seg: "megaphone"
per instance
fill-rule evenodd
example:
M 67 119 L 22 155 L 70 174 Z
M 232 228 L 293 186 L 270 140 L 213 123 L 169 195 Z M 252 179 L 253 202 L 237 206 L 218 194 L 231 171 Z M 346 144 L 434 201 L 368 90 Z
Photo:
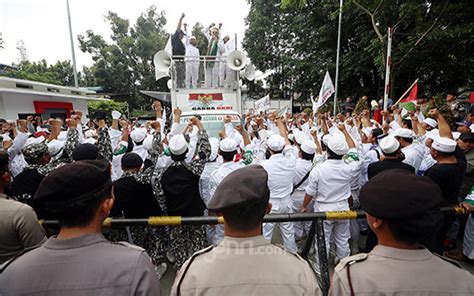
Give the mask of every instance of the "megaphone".
M 167 82 L 167 86 L 169 90 L 170 89 L 171 91 L 172 87 L 172 81 L 170 78 Z
M 163 72 L 167 72 L 170 68 L 172 63 L 172 59 L 171 55 L 167 52 L 163 50 L 161 50 L 154 55 L 154 59 L 153 59 L 155 67 L 158 71 Z
M 241 70 L 246 66 L 247 62 L 247 58 L 245 54 L 241 51 L 237 50 L 230 52 L 227 58 L 227 64 L 229 68 L 236 71 L 240 71 Z
M 240 72 L 240 76 L 244 78 L 249 81 L 253 81 L 255 78 L 255 67 L 251 64 L 250 64 L 246 66 L 245 69 Z

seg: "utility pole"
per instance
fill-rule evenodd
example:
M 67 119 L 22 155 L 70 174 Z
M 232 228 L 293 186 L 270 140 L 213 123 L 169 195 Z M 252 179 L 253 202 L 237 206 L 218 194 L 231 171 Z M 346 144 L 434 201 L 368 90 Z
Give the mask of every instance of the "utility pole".
M 72 27 L 71 20 L 69 4 L 69 0 L 66 0 L 67 8 L 68 21 L 69 25 L 69 30 L 71 46 L 71 50 L 73 66 L 74 78 L 75 87 L 77 88 L 79 87 L 77 71 L 76 64 L 75 54 L 74 47 L 74 43 L 72 31 Z
M 334 106 L 333 115 L 335 116 L 337 112 L 337 107 L 338 87 L 339 66 L 340 48 L 341 31 L 342 17 L 342 12 L 343 0 L 340 0 L 339 14 L 338 29 L 337 43 L 336 64 L 335 85 L 334 102 Z
M 391 27 L 388 27 L 388 32 L 387 37 L 388 35 L 387 49 L 386 68 L 385 83 L 384 100 L 383 107 L 386 112 L 388 105 L 389 86 L 390 84 L 390 77 L 391 57 L 391 53 L 392 35 L 393 31 Z

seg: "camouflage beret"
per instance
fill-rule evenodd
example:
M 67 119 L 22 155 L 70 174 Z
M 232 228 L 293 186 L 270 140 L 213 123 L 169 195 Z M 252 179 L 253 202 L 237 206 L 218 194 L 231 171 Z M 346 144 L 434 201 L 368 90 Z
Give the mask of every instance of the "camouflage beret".
M 39 143 L 37 143 L 28 145 L 22 149 L 22 152 L 26 161 L 29 162 L 36 159 L 40 157 L 44 154 L 48 152 L 48 145 L 43 142 Z

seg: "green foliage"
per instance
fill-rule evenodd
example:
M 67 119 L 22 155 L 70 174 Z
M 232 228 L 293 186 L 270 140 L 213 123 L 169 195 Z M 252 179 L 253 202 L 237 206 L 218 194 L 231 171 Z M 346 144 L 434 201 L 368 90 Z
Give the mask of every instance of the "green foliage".
M 78 37 L 81 50 L 92 55 L 95 64 L 85 71 L 87 82 L 102 86 L 105 92 L 128 95 L 132 98 L 128 102 L 132 109 L 142 109 L 151 104 L 152 99 L 140 93 L 139 90 L 150 90 L 167 91 L 166 84 L 167 79 L 155 80 L 153 57 L 156 52 L 164 48 L 169 37 L 164 30 L 166 19 L 163 12 L 157 12 L 156 7 L 152 5 L 147 11 L 138 17 L 134 25 L 131 25 L 129 20 L 122 18 L 115 13 L 110 11 L 105 18 L 110 24 L 112 32 L 111 38 L 112 42 L 107 42 L 102 36 L 95 34 L 92 30 L 88 30 L 85 36 L 81 35 Z
M 355 114 L 361 114 L 365 109 L 369 109 L 368 108 L 367 98 L 364 96 L 358 100 L 353 112 Z
M 128 104 L 125 102 L 118 102 L 110 100 L 108 101 L 89 101 L 88 104 L 88 109 L 89 115 L 93 118 L 95 115 L 96 111 L 100 110 L 104 110 L 106 113 L 108 119 L 111 120 L 111 115 L 112 111 L 116 110 L 122 113 L 123 114 L 127 115 L 128 109 Z
M 207 51 L 207 39 L 205 35 L 204 34 L 204 27 L 201 23 L 197 22 L 194 26 L 192 30 L 192 36 L 196 36 L 197 46 L 198 50 L 199 48 L 199 53 L 202 55 L 206 55 Z
M 17 66 L 18 70 L 13 70 L 6 73 L 3 75 L 14 78 L 29 80 L 65 86 L 74 86 L 74 78 L 73 69 L 70 61 L 59 61 L 53 65 L 48 65 L 45 59 L 38 62 L 34 62 L 26 61 L 22 62 Z
M 339 70 L 339 97 L 368 95 L 370 99 L 382 98 L 383 94 L 387 32 L 389 26 L 394 28 L 392 48 L 391 97 L 396 98 L 418 77 L 421 93 L 435 93 L 442 92 L 449 88 L 457 89 L 472 84 L 473 76 L 473 56 L 474 40 L 471 36 L 474 23 L 474 1 L 467 0 L 451 1 L 437 1 L 411 0 L 393 1 L 354 0 L 344 1 L 342 22 L 341 51 Z M 286 88 L 296 92 L 317 94 L 327 69 L 334 80 L 335 70 L 339 1 L 329 0 L 308 1 L 304 0 L 282 0 L 250 1 L 250 11 L 246 20 L 247 28 L 243 44 L 253 63 L 262 71 L 273 69 L 277 72 L 270 79 L 270 89 Z M 374 24 L 370 16 L 367 12 L 374 16 Z
M 451 127 L 455 127 L 455 122 L 453 114 L 451 110 L 446 101 L 445 97 L 441 94 L 437 94 L 437 95 L 432 97 L 428 103 L 427 105 L 425 117 L 426 116 L 427 118 L 429 110 L 434 109 L 438 109 L 439 113 L 443 116 Z

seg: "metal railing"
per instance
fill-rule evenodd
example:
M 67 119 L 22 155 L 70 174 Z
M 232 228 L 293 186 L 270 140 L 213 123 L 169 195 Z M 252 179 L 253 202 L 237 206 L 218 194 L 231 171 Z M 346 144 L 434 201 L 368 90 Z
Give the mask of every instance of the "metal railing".
M 189 89 L 216 88 L 235 89 L 239 87 L 239 77 L 237 71 L 232 70 L 227 66 L 226 56 L 201 56 L 197 57 L 187 56 L 173 56 L 170 72 L 174 84 L 173 89 Z
M 313 221 L 305 244 L 300 254 L 304 258 L 308 260 L 309 253 L 314 243 L 314 239 L 316 236 L 317 254 L 319 260 L 320 280 L 320 287 L 324 295 L 328 294 L 330 283 L 330 277 L 328 259 L 325 240 L 323 220 L 343 220 L 350 219 L 365 218 L 365 212 L 360 210 L 358 211 L 334 211 L 324 212 L 284 214 L 269 214 L 264 216 L 263 223 L 293 222 L 298 221 Z M 112 218 L 107 218 L 103 223 L 104 227 L 148 226 L 153 227 L 191 225 L 208 225 L 225 224 L 224 217 L 201 216 L 197 217 L 167 216 L 159 216 L 140 219 Z M 446 214 L 455 214 L 460 215 L 469 213 L 465 208 L 458 206 L 454 207 L 442 207 L 441 211 Z M 50 220 L 40 220 L 39 222 L 45 227 L 59 227 L 58 221 Z

